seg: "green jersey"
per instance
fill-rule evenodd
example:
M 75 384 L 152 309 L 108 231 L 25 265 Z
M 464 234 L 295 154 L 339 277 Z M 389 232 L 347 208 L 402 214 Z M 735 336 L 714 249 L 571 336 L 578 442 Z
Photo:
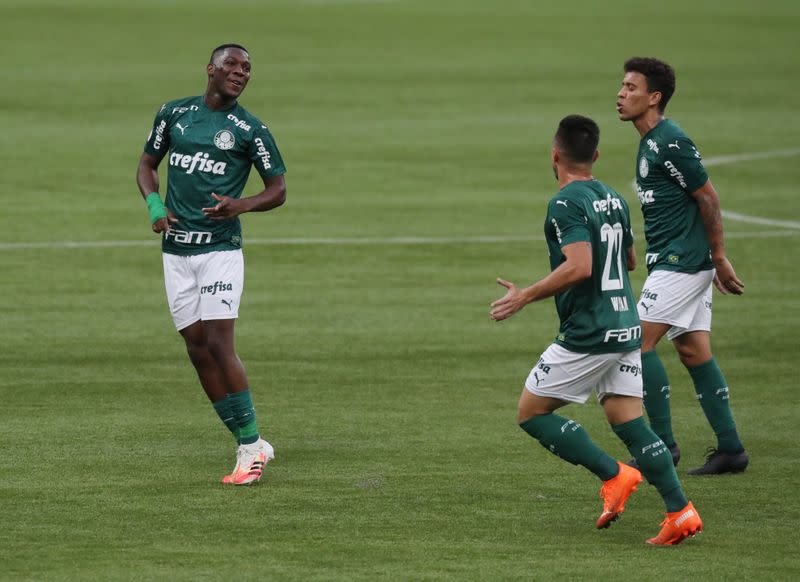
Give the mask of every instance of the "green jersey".
M 632 351 L 641 347 L 641 327 L 627 271 L 627 250 L 633 243 L 629 209 L 623 197 L 598 180 L 573 181 L 563 188 L 549 203 L 544 229 L 549 253 L 551 270 L 555 270 L 565 259 L 562 247 L 577 242 L 591 243 L 592 261 L 592 276 L 581 283 L 555 296 L 555 301 L 560 321 L 560 328 L 556 343 L 574 352 L 587 353 L 607 353 Z
M 238 199 L 244 188 L 253 164 L 263 178 L 284 174 L 285 167 L 272 135 L 264 124 L 237 103 L 231 109 L 215 111 L 207 107 L 202 95 L 168 102 L 162 106 L 156 117 L 144 148 L 145 152 L 160 159 L 166 157 L 168 164 L 168 184 L 165 204 L 179 220 L 162 238 L 162 249 L 166 254 L 193 255 L 214 251 L 239 249 L 242 245 L 241 225 L 239 218 L 221 221 L 212 220 L 203 215 L 202 208 L 216 205 L 211 193 Z
M 638 151 L 636 176 L 637 190 L 644 218 L 644 231 L 647 242 L 646 261 L 648 272 L 655 270 L 665 270 L 692 273 L 713 268 L 707 236 L 697 203 L 691 194 L 704 185 L 708 179 L 699 153 L 694 144 L 677 124 L 665 118 L 642 138 Z

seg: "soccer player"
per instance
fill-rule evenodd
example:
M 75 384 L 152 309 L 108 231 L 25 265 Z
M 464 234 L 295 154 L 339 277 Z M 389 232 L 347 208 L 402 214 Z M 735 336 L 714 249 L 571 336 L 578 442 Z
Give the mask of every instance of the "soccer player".
M 640 360 L 641 330 L 627 272 L 636 266 L 628 206 L 622 196 L 592 176 L 592 167 L 598 156 L 599 128 L 593 120 L 573 114 L 561 120 L 553 142 L 551 159 L 560 190 L 549 202 L 544 228 L 552 273 L 525 289 L 499 278 L 497 282 L 508 290 L 504 296 L 492 303 L 490 315 L 496 321 L 507 319 L 530 303 L 554 296 L 561 324 L 556 341 L 545 350 L 527 378 L 519 401 L 517 418 L 521 428 L 552 452 L 568 462 L 587 468 L 604 482 L 599 493 L 605 502 L 595 527 L 606 528 L 620 516 L 627 500 L 644 476 L 655 486 L 665 502 L 667 514 L 659 534 L 646 542 L 655 545 L 673 545 L 702 530 L 702 520 L 684 494 L 664 443 L 647 425 L 642 416 L 642 386 Z M 612 428 L 636 460 L 641 472 L 610 457 L 593 442 L 581 425 L 553 412 L 570 403 L 584 403 L 594 391 Z
M 675 71 L 665 62 L 651 58 L 632 58 L 624 64 L 625 75 L 617 99 L 617 111 L 621 121 L 632 121 L 641 137 L 637 159 L 636 184 L 645 224 L 647 278 L 637 305 L 642 324 L 642 356 L 645 406 L 653 429 L 667 445 L 677 466 L 681 454 L 673 435 L 670 407 L 670 382 L 655 347 L 664 335 L 673 342 L 681 361 L 691 376 L 699 402 L 717 438 L 717 448 L 710 448 L 704 465 L 689 471 L 689 475 L 710 475 L 743 472 L 749 464 L 749 458 L 739 437 L 730 407 L 728 385 L 712 353 L 710 339 L 712 296 L 712 281 L 722 294 L 742 295 L 744 287 L 726 256 L 719 198 L 703 167 L 700 154 L 693 143 L 676 123 L 664 117 L 664 111 L 675 89 Z
M 207 68 L 208 83 L 205 94 L 164 103 L 158 112 L 138 165 L 137 184 L 148 206 L 152 230 L 162 235 L 162 254 L 167 299 L 174 323 L 183 339 L 202 386 L 219 417 L 238 442 L 235 468 L 223 478 L 223 483 L 245 485 L 257 482 L 275 450 L 259 433 L 247 375 L 234 347 L 234 325 L 243 288 L 244 276 L 240 213 L 269 211 L 285 203 L 285 165 L 267 126 L 242 107 L 237 100 L 250 80 L 251 64 L 247 49 L 237 44 L 226 44 L 213 49 Z M 264 189 L 251 197 L 241 197 L 252 164 L 263 179 Z M 158 166 L 165 156 L 168 160 L 166 200 L 159 193 Z

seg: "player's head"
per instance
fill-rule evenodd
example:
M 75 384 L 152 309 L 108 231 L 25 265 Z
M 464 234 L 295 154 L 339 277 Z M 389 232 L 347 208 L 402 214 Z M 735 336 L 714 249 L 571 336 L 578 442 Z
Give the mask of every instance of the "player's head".
M 598 125 L 590 118 L 580 115 L 569 115 L 562 119 L 554 136 L 551 159 L 557 179 L 559 168 L 565 168 L 573 170 L 589 170 L 599 155 L 597 148 L 599 141 L 600 131 Z
M 622 86 L 618 94 L 617 109 L 620 119 L 624 121 L 634 120 L 643 115 L 649 110 L 655 110 L 662 115 L 675 90 L 675 74 L 673 68 L 668 64 L 655 58 L 633 57 L 624 63 L 625 76 L 622 82 Z
M 207 68 L 209 83 L 209 88 L 217 92 L 226 99 L 235 99 L 243 92 L 250 78 L 251 65 L 248 51 L 243 46 L 233 43 L 220 45 L 212 51 Z

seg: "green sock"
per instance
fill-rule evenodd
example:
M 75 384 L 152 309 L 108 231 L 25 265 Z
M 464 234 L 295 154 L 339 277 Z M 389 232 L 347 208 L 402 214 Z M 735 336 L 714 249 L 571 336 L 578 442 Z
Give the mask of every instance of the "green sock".
M 603 481 L 610 479 L 617 475 L 619 471 L 617 461 L 608 455 L 594 443 L 584 429 L 575 421 L 550 413 L 550 414 L 535 416 L 521 423 L 520 427 L 537 440 L 552 453 L 573 464 L 583 466 L 599 477 Z
M 628 422 L 617 425 L 612 425 L 612 429 L 623 442 L 635 459 L 641 471 L 650 483 L 655 486 L 665 503 L 667 512 L 673 512 L 678 511 L 687 505 L 688 501 L 683 492 L 674 467 L 670 453 L 664 443 L 645 422 L 642 416 Z
M 687 368 L 693 381 L 698 400 L 718 440 L 718 450 L 731 453 L 737 453 L 745 450 L 739 438 L 729 403 L 729 392 L 727 383 L 713 356 L 712 359 L 696 367 Z
M 229 393 L 228 398 L 233 414 L 239 429 L 239 438 L 240 444 L 251 444 L 260 439 L 256 422 L 256 417 L 250 390 L 247 389 L 241 392 Z
M 233 414 L 228 397 L 224 398 L 211 404 L 224 424 L 233 435 L 239 445 L 239 427 Z
M 662 439 L 667 446 L 675 446 L 675 441 L 672 430 L 670 404 L 670 385 L 666 371 L 656 351 L 654 350 L 642 353 L 641 358 L 643 375 L 644 395 L 643 399 L 652 430 Z

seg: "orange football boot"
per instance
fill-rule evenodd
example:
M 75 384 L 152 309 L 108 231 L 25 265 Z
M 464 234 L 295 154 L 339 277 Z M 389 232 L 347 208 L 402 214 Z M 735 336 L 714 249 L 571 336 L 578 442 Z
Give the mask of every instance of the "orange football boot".
M 619 516 L 624 510 L 625 503 L 632 493 L 637 490 L 637 485 L 643 480 L 640 471 L 618 461 L 619 473 L 611 479 L 605 481 L 600 491 L 600 496 L 604 501 L 603 511 L 595 524 L 598 529 L 608 528 Z
M 702 520 L 690 501 L 684 508 L 679 511 L 666 514 L 665 520 L 661 522 L 662 528 L 657 536 L 646 540 L 646 543 L 652 545 L 677 545 L 689 536 L 693 537 L 698 533 L 702 532 L 703 527 Z

